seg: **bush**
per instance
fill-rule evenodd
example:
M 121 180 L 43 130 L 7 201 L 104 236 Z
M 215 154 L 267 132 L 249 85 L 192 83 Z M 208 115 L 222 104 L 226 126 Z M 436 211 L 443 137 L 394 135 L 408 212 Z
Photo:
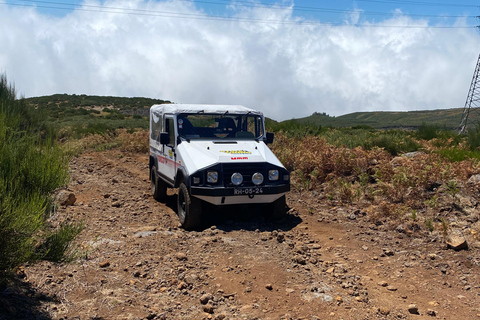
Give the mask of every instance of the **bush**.
M 477 124 L 473 130 L 469 130 L 467 134 L 467 143 L 470 149 L 470 150 L 474 151 L 475 150 L 479 150 L 480 144 L 480 123 L 477 123 Z
M 366 150 L 372 150 L 376 148 L 382 148 L 386 151 L 395 156 L 401 153 L 409 152 L 419 150 L 417 149 L 421 146 L 413 140 L 406 132 L 398 130 L 381 131 L 381 130 L 345 128 L 339 128 L 326 131 L 322 134 L 328 143 L 340 147 L 344 147 L 352 149 L 360 146 Z
M 426 124 L 424 121 L 419 127 L 417 132 L 417 136 L 419 139 L 430 140 L 431 140 L 438 137 L 437 133 L 438 129 L 436 125 Z
M 58 253 L 54 256 L 59 259 L 66 252 L 57 248 L 65 248 L 65 232 L 70 230 L 69 243 L 80 229 L 67 225 L 57 230 L 50 230 L 47 220 L 53 208 L 52 194 L 57 189 L 65 185 L 68 180 L 68 159 L 56 143 L 56 138 L 51 128 L 47 126 L 42 114 L 31 108 L 27 108 L 23 100 L 16 100 L 15 87 L 7 85 L 6 76 L 0 75 L 0 275 L 23 263 L 50 257 L 46 254 L 53 249 Z

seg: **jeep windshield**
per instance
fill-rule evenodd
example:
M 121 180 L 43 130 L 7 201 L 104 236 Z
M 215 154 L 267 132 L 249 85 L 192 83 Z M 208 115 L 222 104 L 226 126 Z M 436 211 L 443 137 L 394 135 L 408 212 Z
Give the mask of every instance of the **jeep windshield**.
M 249 140 L 258 140 L 264 136 L 263 120 L 261 116 L 252 114 L 192 114 L 182 113 L 177 116 L 177 127 L 179 135 L 186 139 L 226 139 Z

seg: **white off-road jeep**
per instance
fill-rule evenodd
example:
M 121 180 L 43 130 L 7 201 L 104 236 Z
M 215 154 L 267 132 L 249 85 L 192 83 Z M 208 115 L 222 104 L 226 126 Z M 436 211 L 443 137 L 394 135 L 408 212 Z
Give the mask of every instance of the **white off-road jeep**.
M 150 107 L 150 156 L 149 165 L 152 190 L 155 199 L 161 201 L 166 199 L 167 187 L 178 188 L 178 214 L 180 222 L 185 229 L 196 229 L 201 223 L 202 203 L 207 202 L 214 205 L 250 204 L 260 204 L 268 217 L 277 218 L 286 212 L 285 194 L 290 190 L 290 174 L 265 144 L 273 142 L 273 133 L 266 133 L 262 113 L 242 106 L 230 105 L 209 105 L 163 104 Z

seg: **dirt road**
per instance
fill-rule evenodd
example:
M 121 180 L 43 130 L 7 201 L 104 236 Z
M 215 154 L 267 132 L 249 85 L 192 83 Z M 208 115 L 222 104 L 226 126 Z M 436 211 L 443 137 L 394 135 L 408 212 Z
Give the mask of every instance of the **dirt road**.
M 24 268 L 20 275 L 36 293 L 41 292 L 37 308 L 42 317 L 57 319 L 453 319 L 480 319 L 480 257 L 477 249 L 458 251 L 447 249 L 441 237 L 428 235 L 418 237 L 370 223 L 364 212 L 354 207 L 329 207 L 318 193 L 289 193 L 287 200 L 290 210 L 285 220 L 278 223 L 266 222 L 258 210 L 246 207 L 216 211 L 207 215 L 205 229 L 200 232 L 189 232 L 179 228 L 175 210 L 176 195 L 172 193 L 166 205 L 155 201 L 151 196 L 148 175 L 148 158 L 144 155 L 108 151 L 83 154 L 71 162 L 72 177 L 69 188 L 77 197 L 75 205 L 59 209 L 52 221 L 56 223 L 66 220 L 84 220 L 85 227 L 78 240 L 81 245 L 82 258 L 72 263 L 59 265 L 45 262 Z M 10 314 L 22 315 L 21 309 L 13 306 Z

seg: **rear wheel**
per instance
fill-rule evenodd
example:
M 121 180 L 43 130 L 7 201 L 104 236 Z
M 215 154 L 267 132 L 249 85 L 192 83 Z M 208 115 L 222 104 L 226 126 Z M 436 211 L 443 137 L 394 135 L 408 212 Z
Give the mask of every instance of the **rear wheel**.
M 151 184 L 152 194 L 155 200 L 159 201 L 163 201 L 166 199 L 167 195 L 167 186 L 165 182 L 160 178 L 159 178 L 157 174 L 156 167 L 153 166 L 151 170 Z
M 187 187 L 184 183 L 181 183 L 179 188 L 177 200 L 178 210 L 178 214 L 180 222 L 183 228 L 189 230 L 195 229 L 199 227 L 201 222 L 201 200 L 190 196 Z

